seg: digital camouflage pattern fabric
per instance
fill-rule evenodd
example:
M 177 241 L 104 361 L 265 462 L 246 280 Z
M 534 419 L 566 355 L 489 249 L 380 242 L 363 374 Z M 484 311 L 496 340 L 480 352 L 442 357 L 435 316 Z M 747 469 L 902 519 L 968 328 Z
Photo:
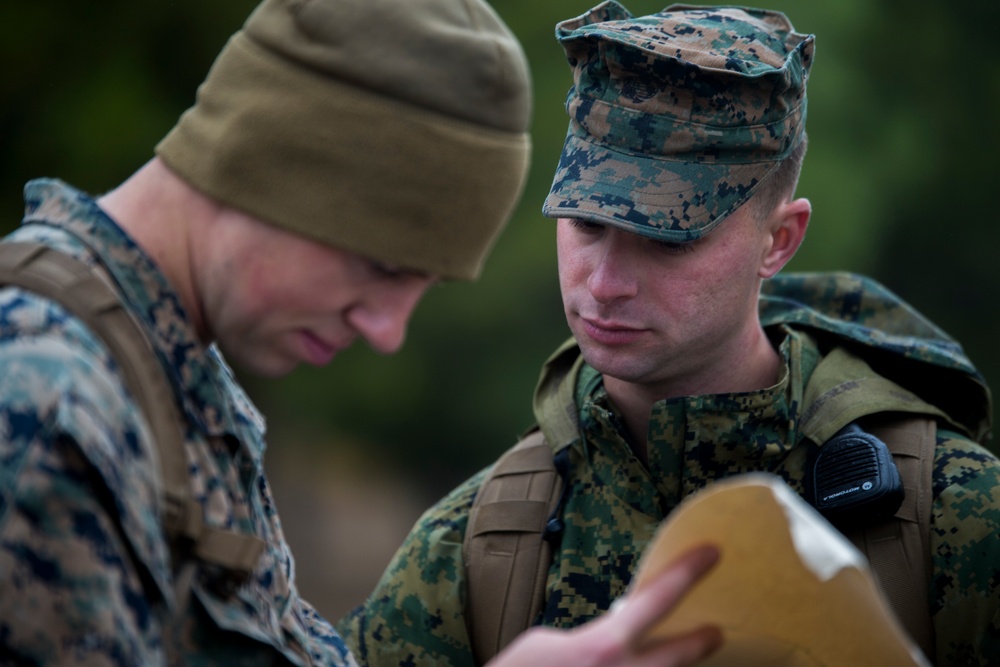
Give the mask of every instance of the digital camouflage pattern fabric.
M 260 536 L 268 545 L 249 581 L 232 594 L 196 577 L 185 607 L 175 598 L 173 569 L 158 513 L 156 462 L 147 427 L 104 344 L 59 305 L 15 287 L 0 288 L 0 632 L 0 663 L 31 665 L 208 665 L 355 665 L 335 630 L 298 596 L 292 577 L 294 567 L 262 468 L 264 422 L 231 373 L 218 350 L 201 346 L 176 296 L 154 264 L 89 197 L 57 181 L 41 180 L 27 184 L 25 222 L 9 239 L 42 242 L 104 271 L 149 337 L 181 402 L 193 493 L 203 507 L 206 524 Z
M 907 374 L 907 386 L 963 425 L 975 441 L 986 442 L 990 437 L 992 409 L 990 392 L 982 376 L 971 363 L 957 341 L 882 285 L 864 276 L 844 272 L 823 273 L 782 273 L 763 283 L 759 310 L 762 324 L 766 326 L 781 322 L 794 323 L 814 330 L 836 334 L 864 346 L 866 359 L 892 373 L 899 363 L 911 364 L 913 372 Z
M 747 199 L 770 172 L 799 145 L 805 133 L 807 80 L 813 58 L 814 36 L 796 33 L 787 18 L 779 12 L 746 8 L 673 5 L 656 14 L 635 18 L 619 3 L 608 0 L 581 16 L 556 25 L 556 36 L 565 51 L 575 80 L 565 103 L 571 121 L 551 190 L 542 208 L 547 217 L 571 217 L 618 226 L 635 233 L 674 242 L 691 241 L 707 233 Z
M 570 490 L 563 517 L 566 527 L 549 571 L 546 606 L 536 623 L 548 626 L 571 628 L 603 614 L 627 588 L 639 557 L 662 520 L 687 496 L 718 479 L 756 470 L 777 474 L 801 495 L 811 433 L 828 429 L 831 434 L 854 419 L 886 410 L 933 415 L 939 422 L 934 464 L 931 537 L 933 572 L 927 597 L 935 630 L 938 667 L 998 664 L 1000 655 L 1000 486 L 1000 461 L 976 441 L 990 397 L 959 348 L 948 338 L 936 339 L 922 322 L 904 322 L 898 330 L 919 329 L 906 346 L 914 360 L 889 350 L 909 337 L 878 332 L 866 326 L 885 315 L 866 295 L 885 295 L 885 306 L 904 309 L 886 289 L 858 276 L 792 276 L 787 278 L 788 289 L 817 293 L 839 284 L 846 292 L 829 291 L 830 305 L 853 304 L 837 328 L 853 330 L 846 336 L 820 324 L 831 312 L 822 306 L 808 315 L 802 301 L 764 299 L 771 339 L 779 343 L 786 369 L 778 385 L 756 392 L 670 399 L 656 403 L 649 426 L 648 467 L 633 455 L 599 374 L 584 363 L 571 340 L 546 363 L 535 398 L 535 415 L 553 449 L 571 448 Z M 338 625 L 360 663 L 381 667 L 397 667 L 427 662 L 455 667 L 474 665 L 464 619 L 464 572 L 460 550 L 470 508 L 485 470 L 449 494 L 419 520 L 368 600 Z M 813 401 L 846 378 L 877 379 L 885 391 L 854 395 L 839 423 L 809 424 Z M 968 420 L 953 417 L 915 392 L 905 381 L 936 368 L 954 393 L 973 407 Z M 906 362 L 894 368 L 872 349 Z M 940 366 L 925 359 L 951 357 Z M 890 337 L 887 349 L 877 347 L 885 335 Z M 811 320 L 812 326 L 779 322 Z M 767 288 L 772 296 L 781 284 Z

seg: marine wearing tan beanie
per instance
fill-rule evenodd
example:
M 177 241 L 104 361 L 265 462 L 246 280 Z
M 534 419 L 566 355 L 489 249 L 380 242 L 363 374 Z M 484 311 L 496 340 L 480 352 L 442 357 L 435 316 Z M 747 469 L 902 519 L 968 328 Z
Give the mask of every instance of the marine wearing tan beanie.
M 527 132 L 531 110 L 528 66 L 518 41 L 488 5 L 478 0 L 265 0 L 227 44 L 198 92 L 197 101 L 157 147 L 158 156 L 193 187 L 216 200 L 275 225 L 337 247 L 446 279 L 477 278 L 486 256 L 520 196 L 527 171 L 530 148 Z

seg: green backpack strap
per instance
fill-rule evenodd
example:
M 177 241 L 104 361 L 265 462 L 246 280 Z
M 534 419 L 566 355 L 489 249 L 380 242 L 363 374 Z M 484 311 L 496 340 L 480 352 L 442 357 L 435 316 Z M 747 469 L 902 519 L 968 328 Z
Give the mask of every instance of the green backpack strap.
M 172 389 L 146 335 L 124 306 L 115 290 L 83 262 L 42 244 L 3 242 L 0 246 L 0 285 L 18 286 L 59 303 L 102 339 L 121 368 L 127 388 L 139 405 L 152 432 L 161 479 L 161 511 L 164 528 L 175 554 L 187 552 L 201 560 L 225 568 L 226 572 L 240 580 L 250 575 L 264 547 L 264 542 L 257 536 L 208 527 L 203 524 L 201 507 L 191 494 L 181 415 Z M 190 576 L 178 576 L 178 600 L 187 598 Z M 178 550 L 180 541 L 187 546 Z
M 553 451 L 538 430 L 529 434 L 500 458 L 486 477 L 473 503 L 463 543 L 463 554 L 466 565 L 467 591 L 466 616 L 471 644 L 477 664 L 484 664 L 532 624 L 543 605 L 548 570 L 552 559 L 552 546 L 545 536 L 546 521 L 557 509 L 562 492 L 563 483 L 554 463 Z
M 894 517 L 853 531 L 844 531 L 846 535 L 867 558 L 883 595 L 903 627 L 929 659 L 934 657 L 934 635 L 929 606 L 929 587 L 932 571 L 930 552 L 930 529 L 933 494 L 932 479 L 936 441 L 936 421 L 928 416 L 896 413 L 880 413 L 861 419 L 858 423 L 863 429 L 882 440 L 891 451 L 905 491 L 903 503 Z

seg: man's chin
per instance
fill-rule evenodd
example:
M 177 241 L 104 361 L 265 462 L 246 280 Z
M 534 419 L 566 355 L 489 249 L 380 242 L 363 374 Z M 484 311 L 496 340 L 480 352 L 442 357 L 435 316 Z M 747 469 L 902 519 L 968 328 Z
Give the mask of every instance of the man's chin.
M 262 355 L 255 356 L 232 353 L 223 348 L 222 352 L 227 362 L 237 369 L 241 375 L 248 375 L 265 379 L 278 379 L 288 375 L 300 364 L 299 360 L 277 355 L 269 357 Z
M 624 363 L 623 355 L 619 352 L 612 351 L 595 345 L 584 344 L 580 346 L 582 357 L 587 364 L 605 376 L 624 380 L 623 375 L 628 375 L 624 368 L 627 364 Z
M 611 350 L 597 346 L 581 346 L 581 354 L 585 362 L 600 373 L 606 379 L 614 380 L 620 383 L 645 386 L 656 383 L 661 374 L 658 369 L 650 367 L 649 363 L 641 355 L 626 353 L 620 350 Z

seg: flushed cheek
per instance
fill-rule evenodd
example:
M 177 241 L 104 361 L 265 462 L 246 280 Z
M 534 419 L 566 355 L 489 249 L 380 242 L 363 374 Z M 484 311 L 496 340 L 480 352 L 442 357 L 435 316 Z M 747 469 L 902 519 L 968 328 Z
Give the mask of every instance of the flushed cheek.
M 563 263 L 559 270 L 561 291 L 566 301 L 572 301 L 587 297 L 589 293 L 588 280 L 590 273 L 580 267 L 567 263 Z

